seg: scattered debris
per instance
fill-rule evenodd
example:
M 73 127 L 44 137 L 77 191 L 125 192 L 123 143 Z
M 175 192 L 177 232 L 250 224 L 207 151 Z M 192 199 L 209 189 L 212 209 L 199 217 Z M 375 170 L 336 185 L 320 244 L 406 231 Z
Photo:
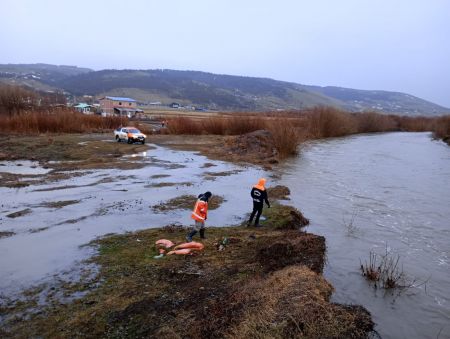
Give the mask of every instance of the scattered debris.
M 208 168 L 218 166 L 212 163 L 206 162 L 208 163 L 204 163 L 202 167 L 201 165 L 201 168 Z
M 16 234 L 15 232 L 5 231 L 0 231 L 0 238 L 3 238 L 10 237 Z

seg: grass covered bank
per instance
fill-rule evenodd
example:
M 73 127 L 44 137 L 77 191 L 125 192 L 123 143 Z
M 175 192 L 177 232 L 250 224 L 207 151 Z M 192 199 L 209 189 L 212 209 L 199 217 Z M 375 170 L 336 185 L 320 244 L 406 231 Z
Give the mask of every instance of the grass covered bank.
M 267 211 L 266 220 L 263 228 L 229 227 L 208 228 L 204 252 L 194 256 L 169 256 L 162 259 L 153 259 L 157 252 L 153 244 L 157 239 L 164 238 L 183 243 L 186 229 L 174 226 L 105 237 L 94 242 L 99 246 L 99 253 L 91 260 L 101 266 L 96 282 L 100 285 L 83 297 L 68 304 L 55 303 L 50 307 L 40 309 L 38 313 L 12 318 L 3 329 L 3 337 L 126 337 L 203 338 L 207 337 L 224 338 L 281 338 L 292 337 L 317 338 L 322 337 L 345 338 L 364 338 L 373 327 L 370 315 L 361 307 L 334 304 L 329 302 L 333 288 L 321 275 L 325 257 L 325 238 L 297 230 L 306 222 L 301 214 L 293 208 L 276 204 Z M 71 286 L 72 293 L 86 289 L 86 284 Z M 14 313 L 14 307 L 2 308 L 2 313 Z M 218 250 L 220 244 L 224 244 L 224 250 Z

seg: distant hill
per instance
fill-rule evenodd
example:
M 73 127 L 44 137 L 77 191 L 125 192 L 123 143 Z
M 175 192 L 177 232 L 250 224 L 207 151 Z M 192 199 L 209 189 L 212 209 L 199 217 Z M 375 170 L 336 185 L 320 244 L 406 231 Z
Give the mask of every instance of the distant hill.
M 220 110 L 258 110 L 299 109 L 322 105 L 333 106 L 356 112 L 368 110 L 409 115 L 436 115 L 450 113 L 449 109 L 410 95 L 396 92 L 359 90 L 337 87 L 328 87 L 310 86 L 264 78 L 223 75 L 194 71 L 158 70 L 109 70 L 93 71 L 89 69 L 70 66 L 59 66 L 43 64 L 19 65 L 0 65 L 0 81 L 27 85 L 31 87 L 45 87 L 55 89 L 62 89 L 74 95 L 111 95 L 132 97 L 143 103 L 159 101 L 166 105 L 175 101 L 185 105 L 191 105 Z
M 37 64 L 0 64 L 0 82 L 32 87 L 39 90 L 44 90 L 61 89 L 59 86 L 59 82 L 65 78 L 93 71 L 93 70 L 86 68 L 80 68 L 75 66 L 55 65 L 39 63 Z
M 445 113 L 450 113 L 450 109 L 441 106 L 425 100 L 405 93 L 376 90 L 361 90 L 338 87 L 326 86 L 328 87 L 308 86 L 310 90 L 315 91 L 327 96 L 332 97 L 345 103 L 345 108 L 354 111 L 360 111 L 368 109 L 385 112 L 400 113 L 404 112 L 410 115 L 439 115 Z

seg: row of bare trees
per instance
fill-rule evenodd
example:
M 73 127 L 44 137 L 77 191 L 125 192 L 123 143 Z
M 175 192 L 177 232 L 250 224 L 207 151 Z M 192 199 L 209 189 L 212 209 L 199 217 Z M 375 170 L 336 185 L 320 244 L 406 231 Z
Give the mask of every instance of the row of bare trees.
M 40 111 L 47 110 L 59 104 L 65 105 L 66 99 L 62 93 L 54 92 L 50 93 L 44 92 L 38 92 L 18 86 L 8 85 L 0 85 L 0 115 L 8 115 L 11 117 L 16 114 L 20 114 L 26 111 Z

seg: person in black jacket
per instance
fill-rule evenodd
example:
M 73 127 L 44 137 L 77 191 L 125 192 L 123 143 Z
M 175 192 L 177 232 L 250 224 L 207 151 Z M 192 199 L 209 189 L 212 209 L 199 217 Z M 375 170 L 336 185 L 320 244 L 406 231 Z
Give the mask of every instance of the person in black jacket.
M 255 227 L 259 227 L 259 220 L 262 213 L 263 207 L 264 202 L 266 202 L 268 208 L 270 208 L 270 204 L 268 200 L 268 196 L 267 192 L 265 188 L 266 179 L 261 178 L 256 186 L 255 184 L 251 191 L 251 196 L 253 200 L 253 210 L 248 221 L 247 226 L 250 226 L 256 214 Z

